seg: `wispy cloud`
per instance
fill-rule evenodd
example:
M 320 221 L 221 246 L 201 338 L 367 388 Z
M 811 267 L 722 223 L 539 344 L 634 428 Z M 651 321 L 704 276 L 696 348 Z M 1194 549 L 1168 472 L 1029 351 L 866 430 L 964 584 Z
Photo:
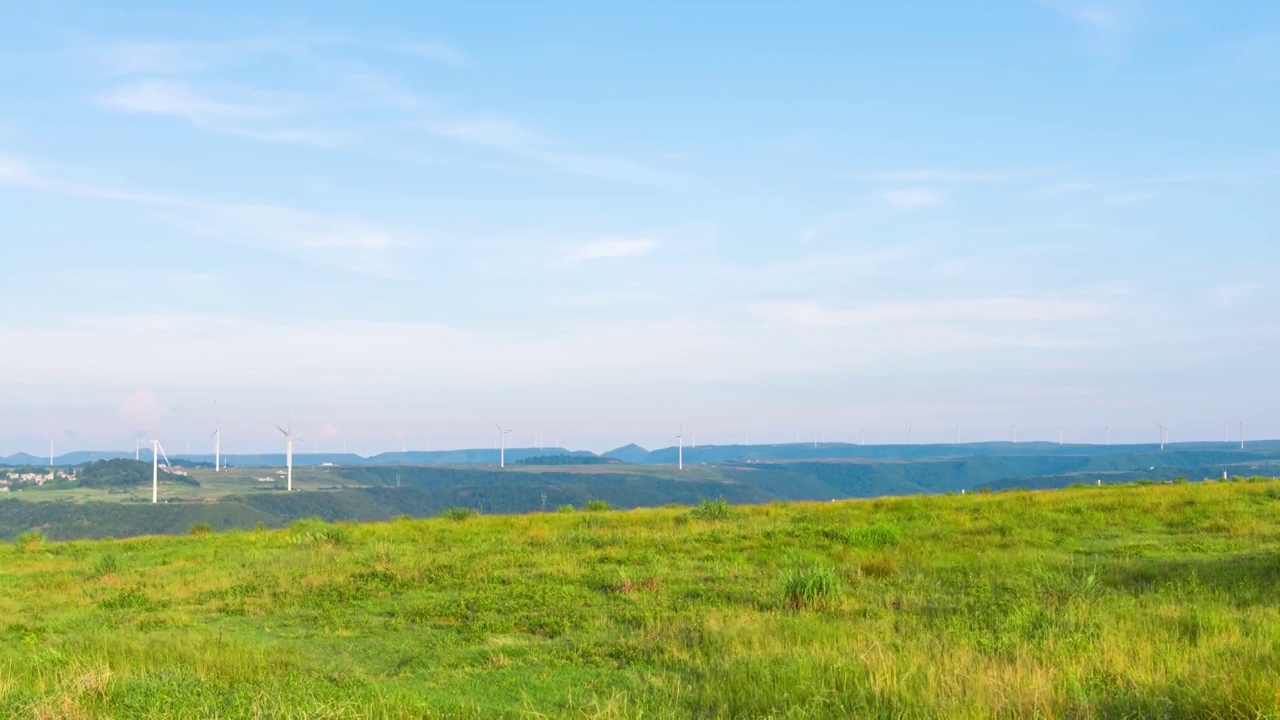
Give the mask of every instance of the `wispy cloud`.
M 1159 197 L 1159 193 L 1153 190 L 1135 190 L 1133 191 L 1124 191 L 1112 193 L 1103 198 L 1103 205 L 1110 207 L 1122 207 L 1143 204 Z
M 1217 310 L 1224 310 L 1238 306 L 1256 295 L 1264 289 L 1265 285 L 1259 282 L 1243 282 L 1224 285 L 1210 289 L 1206 294 L 1206 300 L 1210 307 Z
M 387 255 L 393 248 L 410 244 L 408 240 L 379 227 L 355 219 L 266 204 L 246 203 L 242 204 L 209 202 L 157 193 L 139 192 L 71 182 L 40 174 L 29 165 L 16 159 L 0 155 L 0 184 L 16 185 L 70 197 L 145 205 L 155 209 L 158 217 L 178 226 L 193 235 L 300 257 L 316 262 L 366 274 L 395 275 L 398 271 Z
M 930 168 L 895 170 L 855 174 L 850 176 L 855 179 L 861 179 L 893 183 L 925 183 L 958 184 L 999 183 L 1034 179 L 1059 172 L 1062 168 L 1042 167 L 1007 170 L 987 171 L 961 171 L 937 168 Z
M 1041 322 L 1076 320 L 1095 318 L 1105 314 L 1106 309 L 1099 304 L 1076 301 L 1051 301 L 1028 298 L 977 298 L 947 300 L 905 304 L 883 304 L 851 309 L 834 309 L 816 301 L 786 301 L 757 303 L 750 308 L 757 317 L 769 321 L 803 326 L 832 328 L 862 325 L 999 321 L 1018 321 Z
M 216 120 L 262 118 L 277 115 L 277 111 L 267 106 L 215 99 L 194 90 L 184 83 L 153 80 L 129 84 L 98 96 L 99 104 L 110 109 L 130 113 L 156 114 L 177 116 L 195 123 L 203 123 Z
M 1110 57 L 1124 53 L 1134 29 L 1142 15 L 1143 0 L 1036 0 L 1039 4 L 1052 10 L 1069 19 L 1086 33 L 1094 50 Z
M 637 238 L 604 238 L 580 244 L 565 249 L 564 254 L 566 258 L 573 260 L 588 260 L 630 258 L 643 256 L 651 253 L 659 247 L 659 243 L 653 240 Z
M 945 199 L 944 195 L 936 191 L 927 189 L 904 189 L 880 192 L 877 196 L 881 201 L 899 209 L 918 209 L 938 205 Z
M 116 41 L 90 51 L 90 55 L 99 71 L 109 75 L 155 74 L 176 74 L 192 72 L 208 66 L 212 60 L 207 57 L 209 47 L 180 42 Z
M 297 98 L 289 95 L 239 89 L 224 90 L 221 94 L 177 81 L 148 80 L 124 85 L 101 94 L 95 100 L 100 106 L 113 111 L 130 114 L 147 114 L 180 118 L 199 128 L 268 141 L 327 146 L 337 144 L 337 139 L 331 134 L 289 127 L 280 121 L 287 116 L 297 114 Z
M 439 63 L 458 66 L 467 64 L 468 60 L 462 53 L 450 44 L 440 40 L 427 40 L 429 41 L 407 42 L 393 46 L 401 52 L 434 61 Z
M 432 130 L 441 136 L 463 143 L 500 150 L 513 155 L 538 162 L 563 172 L 636 184 L 657 185 L 683 185 L 686 181 L 678 175 L 623 158 L 570 151 L 558 148 L 550 141 L 516 123 L 500 118 L 486 117 L 464 118 L 428 123 Z

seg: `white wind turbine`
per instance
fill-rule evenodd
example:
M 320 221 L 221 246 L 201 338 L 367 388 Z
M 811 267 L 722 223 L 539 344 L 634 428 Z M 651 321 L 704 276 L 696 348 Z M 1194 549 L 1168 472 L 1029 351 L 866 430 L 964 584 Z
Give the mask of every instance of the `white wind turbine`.
M 678 440 L 678 470 L 683 470 L 683 429 L 681 424 L 678 435 L 673 438 Z
M 295 440 L 302 440 L 293 434 L 291 430 L 287 430 L 274 423 L 270 423 L 279 430 L 286 439 L 286 466 L 287 492 L 292 492 L 293 449 Z
M 513 431 L 510 429 L 503 429 L 500 425 L 496 425 L 498 430 L 500 457 L 500 469 L 505 467 L 505 437 Z
M 153 458 L 153 476 L 152 499 L 152 504 L 158 504 L 158 482 L 159 458 L 163 455 L 166 468 L 171 472 L 173 469 L 167 457 L 159 440 L 153 438 L 151 441 Z
M 220 472 L 221 465 L 220 456 L 220 448 L 221 434 L 220 427 L 216 426 L 210 437 L 210 438 L 214 440 L 215 446 L 215 473 Z

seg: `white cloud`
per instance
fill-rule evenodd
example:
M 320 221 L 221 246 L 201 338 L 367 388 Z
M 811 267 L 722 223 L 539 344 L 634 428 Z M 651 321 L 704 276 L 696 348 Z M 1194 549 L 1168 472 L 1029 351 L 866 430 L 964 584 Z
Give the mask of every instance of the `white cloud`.
M 410 240 L 382 228 L 356 219 L 266 204 L 215 203 L 161 194 L 126 191 L 47 178 L 21 161 L 0 156 L 0 183 L 8 182 L 70 197 L 128 203 L 154 207 L 158 216 L 194 235 L 300 257 L 323 264 L 372 275 L 395 275 L 400 272 L 387 254 L 396 247 L 412 244 Z
M 1242 282 L 1225 285 L 1210 289 L 1206 294 L 1206 301 L 1210 307 L 1219 310 L 1230 309 L 1243 303 L 1264 289 L 1265 285 L 1258 282 Z
M 1154 191 L 1144 190 L 1143 191 L 1121 192 L 1113 193 L 1103 198 L 1103 205 L 1111 207 L 1122 207 L 1143 204 L 1159 197 L 1159 193 Z
M 28 164 L 16 158 L 0 155 L 0 184 L 6 184 L 33 187 L 38 186 L 42 183 L 40 179 Z
M 1000 321 L 1020 321 L 1043 322 L 1091 319 L 1105 314 L 1105 307 L 1096 304 L 1074 301 L 1048 301 L 1026 298 L 979 298 L 937 301 L 909 304 L 883 304 L 854 309 L 832 309 L 816 301 L 786 301 L 757 303 L 750 308 L 756 316 L 767 321 L 814 327 L 845 327 L 863 325 Z
M 482 118 L 458 118 L 428 125 L 439 135 L 458 142 L 501 150 L 510 154 L 537 162 L 566 173 L 646 185 L 682 185 L 686 181 L 677 175 L 623 158 L 566 151 L 554 147 L 550 141 L 516 123 L 499 118 L 486 117 Z
M 925 189 L 904 189 L 881 192 L 877 197 L 882 201 L 896 208 L 903 209 L 917 209 L 937 205 L 943 201 L 944 196 L 936 191 Z
M 164 417 L 164 413 L 158 400 L 153 391 L 146 389 L 141 389 L 131 394 L 121 401 L 117 409 L 117 415 L 120 422 L 125 428 L 135 432 L 144 431 L 154 431 Z
M 1105 55 L 1114 56 L 1123 52 L 1131 34 L 1142 14 L 1142 0 L 1036 0 L 1039 4 L 1059 13 L 1073 22 L 1086 32 L 1094 49 Z
M 189 72 L 205 67 L 208 63 L 198 57 L 195 46 L 187 43 L 173 42 L 123 41 L 109 44 L 92 53 L 95 67 L 108 74 L 118 75 L 135 74 L 177 74 Z
M 397 46 L 399 50 L 405 53 L 443 64 L 459 66 L 467 63 L 467 58 L 459 51 L 448 43 L 438 40 L 403 43 Z
M 566 258 L 573 260 L 584 260 L 630 258 L 644 256 L 654 251 L 659 247 L 659 243 L 653 240 L 637 238 L 605 238 L 588 242 L 565 249 L 564 254 Z
M 98 100 L 101 105 L 113 110 L 129 113 L 154 114 L 178 116 L 194 123 L 202 123 L 214 120 L 257 118 L 268 117 L 277 113 L 267 107 L 215 99 L 193 89 L 186 84 L 178 82 L 151 80 L 129 84 L 100 95 Z
M 212 90 L 174 81 L 148 80 L 124 85 L 101 94 L 94 99 L 105 109 L 128 114 L 156 115 L 180 118 L 199 128 L 265 141 L 322 146 L 332 146 L 340 143 L 332 133 L 281 126 L 282 122 L 301 112 L 299 99 L 292 95 L 235 89 Z
M 1059 169 L 1046 167 L 993 171 L 960 171 L 932 168 L 884 171 L 854 175 L 854 178 L 896 183 L 934 183 L 957 184 L 998 183 L 1030 179 L 1052 174 Z

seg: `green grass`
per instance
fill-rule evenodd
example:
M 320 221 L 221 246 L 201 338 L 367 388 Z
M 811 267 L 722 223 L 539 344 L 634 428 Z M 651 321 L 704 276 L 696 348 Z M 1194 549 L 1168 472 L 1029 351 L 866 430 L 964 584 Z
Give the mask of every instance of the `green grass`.
M 509 717 L 1260 718 L 1280 716 L 1280 487 L 1274 483 L 1195 483 L 730 507 L 731 513 L 686 508 L 393 521 L 358 525 L 299 521 L 284 529 L 93 541 L 0 544 L 0 717 L 66 718 L 200 717 Z

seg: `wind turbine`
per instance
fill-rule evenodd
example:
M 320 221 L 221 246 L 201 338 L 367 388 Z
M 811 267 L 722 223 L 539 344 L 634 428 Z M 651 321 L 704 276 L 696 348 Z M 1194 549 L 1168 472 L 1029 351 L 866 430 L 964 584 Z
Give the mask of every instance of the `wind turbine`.
M 135 438 L 135 461 L 140 461 L 140 441 L 144 434 L 142 433 L 136 433 Z
M 1158 425 L 1159 433 L 1159 447 L 1162 452 L 1165 449 L 1166 435 L 1166 428 L 1164 424 Z
M 164 456 L 165 465 L 172 473 L 172 467 L 170 462 L 165 453 L 159 440 L 153 438 L 151 441 L 153 457 L 153 476 L 152 499 L 152 504 L 158 504 L 158 481 L 159 457 Z
M 292 492 L 292 487 L 293 451 L 295 441 L 300 439 L 291 432 L 291 430 L 287 430 L 274 423 L 270 423 L 279 430 L 286 440 L 286 464 L 287 492 Z
M 215 427 L 210 437 L 215 441 L 215 473 L 220 472 L 221 463 L 220 460 L 220 442 L 221 438 L 220 427 Z
M 512 433 L 511 429 L 504 429 L 499 425 L 497 425 L 499 439 L 500 461 L 500 468 L 505 468 L 505 435 Z
M 1245 442 L 1244 423 L 1242 420 L 1239 424 L 1240 442 L 1240 449 L 1243 450 L 1245 449 Z
M 683 470 L 683 429 L 681 424 L 679 431 L 679 434 L 672 439 L 678 439 L 678 470 Z

